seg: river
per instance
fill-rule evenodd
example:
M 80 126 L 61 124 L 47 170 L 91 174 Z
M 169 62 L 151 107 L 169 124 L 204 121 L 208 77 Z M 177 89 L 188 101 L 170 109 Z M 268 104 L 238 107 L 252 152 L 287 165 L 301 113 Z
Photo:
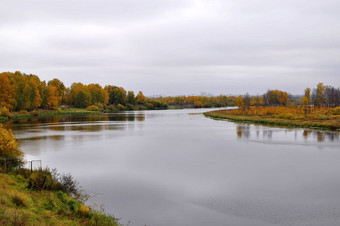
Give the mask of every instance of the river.
M 12 129 L 20 144 L 20 148 L 26 155 L 27 160 L 42 160 L 42 164 L 74 176 L 92 197 L 88 204 L 103 204 L 107 212 L 121 218 L 120 222 L 132 226 L 138 225 L 157 226 L 190 225 L 194 226 L 217 225 L 340 225 L 340 144 L 339 133 L 304 129 L 291 129 L 256 126 L 206 118 L 201 113 L 212 109 L 190 109 L 186 110 L 143 111 L 109 114 L 48 116 L 7 122 L 6 126 Z

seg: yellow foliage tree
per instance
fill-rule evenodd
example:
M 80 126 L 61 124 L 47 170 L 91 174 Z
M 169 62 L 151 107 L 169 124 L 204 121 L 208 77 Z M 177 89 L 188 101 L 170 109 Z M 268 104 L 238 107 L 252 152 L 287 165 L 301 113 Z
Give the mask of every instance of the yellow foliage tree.
M 18 148 L 18 145 L 14 136 L 11 131 L 4 128 L 3 127 L 1 123 L 0 126 L 0 158 L 2 159 L 6 159 L 7 165 L 7 167 L 14 167 L 23 163 L 23 159 L 24 155 Z
M 144 104 L 146 100 L 146 99 L 142 92 L 140 90 L 136 97 L 137 103 L 140 104 Z
M 0 107 L 5 107 L 9 109 L 13 109 L 15 101 L 14 96 L 14 88 L 10 83 L 9 79 L 8 78 L 5 74 L 0 74 Z
M 50 108 L 58 107 L 61 102 L 61 98 L 62 98 L 59 94 L 57 87 L 52 85 L 48 85 L 47 87 L 48 91 L 47 106 Z
M 236 101 L 236 105 L 241 108 L 242 107 L 244 106 L 243 99 L 242 101 L 242 96 L 239 96 Z

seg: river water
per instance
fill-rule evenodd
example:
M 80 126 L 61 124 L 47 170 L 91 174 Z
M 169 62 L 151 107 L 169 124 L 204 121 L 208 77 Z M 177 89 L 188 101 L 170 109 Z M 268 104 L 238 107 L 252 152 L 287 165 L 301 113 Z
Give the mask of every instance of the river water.
M 12 129 L 20 144 L 21 150 L 25 152 L 27 160 L 41 159 L 44 166 L 48 166 L 73 175 L 92 197 L 88 204 L 103 204 L 107 212 L 121 218 L 120 222 L 126 225 L 130 221 L 129 226 L 140 225 L 157 226 L 190 225 L 194 226 L 217 225 L 340 225 L 340 133 L 299 129 L 276 128 L 234 123 L 221 120 L 214 120 L 204 117 L 201 113 L 209 109 L 191 109 L 189 110 L 142 111 L 111 114 L 87 115 L 66 115 L 25 119 L 7 122 L 6 126 Z

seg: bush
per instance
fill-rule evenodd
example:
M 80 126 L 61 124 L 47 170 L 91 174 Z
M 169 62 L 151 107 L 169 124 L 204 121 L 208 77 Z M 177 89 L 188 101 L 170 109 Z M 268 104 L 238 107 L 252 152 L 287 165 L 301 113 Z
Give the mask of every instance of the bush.
M 53 190 L 59 187 L 56 181 L 54 179 L 53 181 L 52 175 L 49 169 L 47 168 L 45 169 L 40 169 L 36 171 L 35 171 L 30 175 L 29 180 L 28 188 L 36 190 Z
M 99 110 L 103 110 L 104 108 L 102 104 L 100 103 L 96 103 L 95 106 L 97 106 Z
M 10 169 L 18 166 L 23 164 L 24 162 L 23 158 L 24 156 L 23 152 L 21 152 L 18 148 L 18 143 L 17 143 L 15 138 L 11 131 L 6 129 L 2 127 L 2 124 L 0 124 L 0 157 L 3 158 L 7 159 L 6 163 L 6 167 Z
M 118 110 L 122 111 L 126 110 L 126 107 L 124 105 L 120 104 L 119 104 L 116 106 Z
M 74 179 L 72 175 L 68 174 L 59 174 L 56 169 L 44 168 L 46 169 L 40 169 L 33 172 L 29 177 L 29 181 L 28 188 L 35 190 L 40 190 L 61 191 L 75 198 L 81 200 L 87 200 L 88 196 L 79 186 L 79 183 Z
M 22 168 L 17 170 L 16 169 L 16 174 L 19 175 L 23 176 L 25 178 L 29 178 L 30 174 L 31 176 L 31 171 L 28 169 Z
M 336 115 L 340 115 L 340 107 L 337 107 L 333 109 L 333 113 L 331 114 Z
M 98 106 L 94 105 L 90 105 L 92 106 L 88 106 L 86 109 L 86 110 L 93 111 L 99 111 L 99 110 Z
M 10 115 L 9 109 L 5 107 L 1 107 L 0 110 L 0 116 L 9 117 Z
M 17 113 L 20 115 L 27 115 L 28 113 L 28 111 L 26 110 L 21 110 Z
M 130 104 L 127 104 L 126 109 L 129 111 L 134 110 L 134 106 Z
M 109 105 L 108 107 L 107 105 L 107 109 L 111 111 L 116 111 L 116 109 L 115 105 Z
M 150 103 L 146 103 L 145 105 L 148 110 L 153 110 L 154 109 L 154 105 Z

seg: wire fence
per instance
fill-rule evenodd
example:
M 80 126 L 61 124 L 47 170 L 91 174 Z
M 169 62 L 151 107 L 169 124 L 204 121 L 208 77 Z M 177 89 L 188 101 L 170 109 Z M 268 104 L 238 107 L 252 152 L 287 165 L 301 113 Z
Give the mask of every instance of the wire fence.
M 1 168 L 6 171 L 13 169 L 22 169 L 22 168 L 26 169 L 30 169 L 32 173 L 33 170 L 42 169 L 42 160 L 35 160 L 25 161 L 24 163 L 18 162 L 18 160 L 14 158 L 4 158 L 0 157 L 0 168 Z

